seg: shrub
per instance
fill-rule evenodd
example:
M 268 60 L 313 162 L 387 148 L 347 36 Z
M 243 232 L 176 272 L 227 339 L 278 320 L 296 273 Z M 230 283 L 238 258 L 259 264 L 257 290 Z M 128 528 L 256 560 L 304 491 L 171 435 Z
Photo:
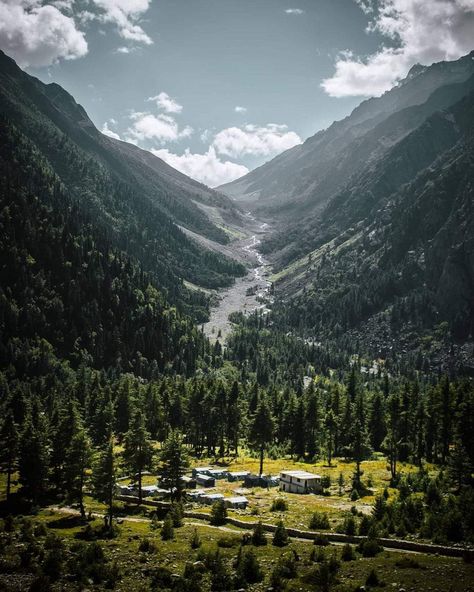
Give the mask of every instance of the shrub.
M 310 520 L 309 527 L 311 529 L 321 529 L 325 530 L 330 528 L 329 519 L 327 513 L 315 512 L 312 516 Z
M 168 513 L 165 518 L 161 530 L 161 538 L 164 540 L 171 540 L 174 538 L 174 534 L 173 523 L 171 515 Z
M 356 523 L 354 517 L 351 515 L 345 518 L 343 525 L 343 532 L 348 535 L 353 536 L 356 534 Z
M 261 521 L 259 521 L 254 528 L 251 538 L 251 541 L 254 546 L 265 546 L 267 543 L 267 539 L 264 532 L 263 526 Z
M 178 502 L 172 504 L 170 514 L 171 512 L 172 523 L 173 521 L 173 527 L 178 528 L 182 526 L 183 524 L 184 512 L 184 508 L 182 503 Z
M 138 549 L 141 552 L 150 553 L 152 553 L 156 552 L 156 544 L 148 538 L 144 538 L 140 541 Z
M 288 509 L 288 503 L 286 499 L 282 498 L 278 498 L 274 499 L 271 505 L 270 511 L 279 512 L 287 511 Z
M 319 534 L 320 535 L 316 535 L 313 541 L 313 544 L 319 546 L 327 546 L 331 543 L 329 543 L 329 539 L 325 535 Z
M 201 545 L 201 541 L 197 528 L 194 528 L 193 533 L 190 540 L 190 545 L 191 549 L 198 549 Z
M 294 554 L 285 553 L 280 556 L 276 568 L 279 572 L 282 578 L 288 579 L 292 579 L 297 577 L 297 567 L 295 558 Z
M 368 516 L 364 515 L 361 520 L 361 521 L 359 525 L 359 535 L 362 536 L 367 536 L 369 532 L 371 525 L 371 520 Z
M 353 489 L 350 496 L 350 500 L 353 501 L 357 501 L 360 497 L 358 491 L 355 489 Z
M 374 557 L 379 553 L 383 551 L 383 546 L 382 548 L 376 540 L 367 539 L 369 540 L 362 541 L 358 546 L 356 550 L 360 553 L 365 557 Z
M 245 582 L 250 584 L 257 583 L 263 580 L 263 574 L 256 556 L 252 548 L 250 547 L 240 554 L 240 558 L 238 562 L 237 570 L 238 576 Z
M 341 555 L 341 559 L 344 561 L 351 561 L 355 559 L 355 554 L 353 548 L 350 544 L 346 543 L 343 547 Z
M 210 521 L 212 525 L 220 525 L 225 524 L 227 517 L 227 510 L 225 504 L 223 500 L 217 500 L 213 505 L 211 511 L 211 519 Z
M 380 585 L 380 580 L 377 573 L 375 569 L 372 569 L 367 577 L 366 581 L 366 585 L 372 587 L 374 587 Z
M 418 563 L 418 561 L 417 560 L 411 557 L 404 557 L 396 561 L 395 565 L 400 568 L 403 569 L 419 569 L 423 567 Z
M 281 547 L 285 546 L 289 543 L 289 539 L 288 534 L 283 522 L 280 520 L 277 525 L 277 527 L 274 533 L 272 544 L 275 546 Z
M 223 536 L 217 539 L 217 546 L 221 548 L 232 548 L 240 545 L 241 540 L 240 537 L 236 536 Z

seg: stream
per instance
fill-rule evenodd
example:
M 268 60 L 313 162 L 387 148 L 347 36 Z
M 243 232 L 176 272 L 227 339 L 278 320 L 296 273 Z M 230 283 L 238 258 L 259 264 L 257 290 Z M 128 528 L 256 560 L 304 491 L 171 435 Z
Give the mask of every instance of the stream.
M 271 283 L 269 279 L 271 269 L 268 262 L 258 250 L 262 238 L 270 228 L 266 222 L 257 222 L 250 212 L 247 215 L 253 232 L 251 236 L 234 243 L 234 252 L 239 259 L 243 259 L 253 265 L 246 276 L 236 279 L 234 284 L 219 294 L 220 299 L 217 305 L 211 308 L 209 321 L 203 325 L 204 333 L 212 340 L 218 339 L 223 344 L 232 330 L 232 324 L 228 318 L 231 313 L 238 312 L 249 314 L 259 309 L 268 310 L 267 306 L 272 300 L 270 293 Z

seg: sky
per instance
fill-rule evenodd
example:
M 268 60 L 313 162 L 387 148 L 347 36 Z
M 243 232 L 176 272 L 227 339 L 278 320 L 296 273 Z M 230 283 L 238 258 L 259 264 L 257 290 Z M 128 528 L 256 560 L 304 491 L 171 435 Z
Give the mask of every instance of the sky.
M 179 170 L 213 187 L 233 180 L 345 116 L 364 98 L 381 95 L 405 76 L 412 65 L 460 58 L 474 48 L 474 0 L 30 0 L 0 0 L 0 48 L 18 61 L 19 65 L 45 82 L 59 82 L 85 108 L 95 125 L 108 135 L 134 143 L 160 157 Z

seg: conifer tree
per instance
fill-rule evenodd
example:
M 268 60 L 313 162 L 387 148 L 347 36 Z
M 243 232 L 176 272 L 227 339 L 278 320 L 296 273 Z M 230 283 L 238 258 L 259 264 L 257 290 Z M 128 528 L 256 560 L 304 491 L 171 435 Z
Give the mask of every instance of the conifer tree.
M 46 491 L 48 472 L 48 458 L 47 441 L 43 425 L 43 430 L 35 425 L 31 413 L 29 413 L 26 418 L 20 441 L 19 458 L 19 479 L 23 489 L 24 494 L 35 502 Z
M 84 497 L 84 491 L 87 475 L 87 469 L 91 466 L 92 452 L 91 442 L 85 429 L 81 424 L 78 428 L 66 450 L 65 465 L 65 472 L 64 476 L 66 493 L 70 502 L 77 502 L 79 507 L 82 518 L 85 518 Z
M 271 442 L 274 431 L 274 423 L 266 400 L 262 397 L 259 403 L 251 425 L 249 439 L 251 446 L 259 452 L 260 458 L 259 474 L 263 475 L 263 464 L 265 447 Z
M 123 454 L 124 465 L 126 469 L 132 473 L 132 479 L 136 478 L 138 485 L 138 490 L 139 504 L 142 504 L 142 479 L 143 471 L 151 469 L 153 462 L 153 446 L 145 426 L 145 420 L 141 411 L 137 409 L 133 413 L 129 429 L 125 434 L 123 440 L 124 449 Z
M 108 528 L 112 530 L 113 516 L 113 507 L 115 495 L 116 479 L 116 464 L 114 452 L 114 446 L 113 437 L 110 437 L 109 441 L 100 452 L 94 466 L 92 483 L 94 494 L 97 500 L 107 505 L 108 522 L 106 515 L 105 523 Z
M 19 433 L 14 420 L 13 412 L 9 409 L 0 430 L 0 470 L 7 475 L 6 496 L 8 501 L 10 497 L 11 489 L 11 478 L 17 466 L 18 461 L 19 441 Z
M 172 498 L 178 501 L 181 499 L 183 487 L 182 478 L 186 471 L 189 465 L 189 461 L 188 454 L 183 442 L 182 434 L 177 430 L 171 430 L 167 439 L 163 445 L 159 458 L 159 463 L 158 473 L 161 485 L 166 488 L 170 489 L 172 493 Z

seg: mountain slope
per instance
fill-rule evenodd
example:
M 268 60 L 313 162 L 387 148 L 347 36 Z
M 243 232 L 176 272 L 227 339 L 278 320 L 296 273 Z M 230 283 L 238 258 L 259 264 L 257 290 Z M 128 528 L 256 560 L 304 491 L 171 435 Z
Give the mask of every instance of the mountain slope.
M 473 53 L 454 62 L 441 62 L 428 68 L 414 67 L 403 82 L 380 97 L 365 101 L 343 120 L 332 124 L 328 129 L 317 133 L 302 144 L 289 150 L 245 176 L 219 189 L 252 211 L 261 211 L 274 217 L 292 221 L 302 215 L 320 210 L 358 168 L 367 161 L 375 162 L 389 148 L 417 126 L 428 115 L 438 109 L 447 107 L 457 101 L 467 91 L 461 87 L 474 73 Z M 442 87 L 452 87 L 439 92 Z
M 243 273 L 242 266 L 218 254 L 207 251 L 192 241 L 178 228 L 178 224 L 215 241 L 225 243 L 228 239 L 224 230 L 213 224 L 199 204 L 222 204 L 222 218 L 237 219 L 240 214 L 224 197 L 179 173 L 151 154 L 136 147 L 104 136 L 94 126 L 83 109 L 69 94 L 56 84 L 47 85 L 21 71 L 11 59 L 0 52 L 0 109 L 6 122 L 32 143 L 58 177 L 70 197 L 77 200 L 84 214 L 91 215 L 102 225 L 113 245 L 137 259 L 146 271 L 154 274 L 158 285 L 167 291 L 169 297 L 180 306 L 188 307 L 193 298 L 183 286 L 181 278 L 204 287 L 228 286 L 234 276 Z M 201 304 L 198 318 L 206 318 Z
M 294 238 L 293 247 L 279 257 L 291 262 L 276 275 L 278 293 L 291 302 L 282 306 L 280 313 L 289 325 L 327 337 L 363 341 L 380 355 L 385 355 L 401 338 L 406 351 L 418 348 L 425 332 L 445 321 L 453 338 L 464 341 L 474 334 L 474 115 L 474 91 L 448 109 L 434 113 L 396 145 L 373 167 L 369 166 L 330 202 L 323 212 L 300 226 L 298 238 Z M 305 254 L 300 259 L 294 260 L 295 253 Z

